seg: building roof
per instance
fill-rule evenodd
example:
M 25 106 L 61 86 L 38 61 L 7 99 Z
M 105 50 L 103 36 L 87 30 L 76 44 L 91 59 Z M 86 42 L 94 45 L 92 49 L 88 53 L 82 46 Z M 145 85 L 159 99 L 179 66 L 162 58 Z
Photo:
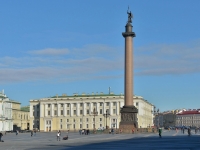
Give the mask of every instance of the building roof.
M 196 110 L 185 110 L 181 111 L 178 113 L 176 114 L 179 115 L 189 115 L 196 114 L 200 114 L 200 109 Z

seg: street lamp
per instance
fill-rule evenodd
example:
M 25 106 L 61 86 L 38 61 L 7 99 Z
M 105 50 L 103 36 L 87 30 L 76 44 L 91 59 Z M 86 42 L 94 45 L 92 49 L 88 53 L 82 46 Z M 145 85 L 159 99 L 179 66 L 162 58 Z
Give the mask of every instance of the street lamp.
M 110 115 L 106 109 L 106 114 L 102 114 L 104 115 L 105 118 L 106 116 L 106 130 L 107 128 L 107 117 L 110 116 Z
M 94 134 L 95 132 L 95 116 L 99 115 L 98 114 L 98 113 L 94 107 L 93 112 L 90 113 L 94 116 Z

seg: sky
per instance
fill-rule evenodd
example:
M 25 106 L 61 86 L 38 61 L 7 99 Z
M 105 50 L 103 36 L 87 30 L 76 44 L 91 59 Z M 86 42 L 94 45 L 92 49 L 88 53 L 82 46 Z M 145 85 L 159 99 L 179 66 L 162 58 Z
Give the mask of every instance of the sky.
M 125 31 L 125 27 L 128 17 L 127 12 L 128 6 L 134 17 L 132 21 L 133 29 L 137 37 L 133 38 L 134 48 L 134 94 L 141 96 L 162 111 L 181 108 L 192 109 L 196 109 L 200 108 L 200 31 L 200 8 L 200 1 L 176 0 L 171 1 L 165 0 L 145 0 L 141 1 L 133 0 L 83 0 L 50 0 L 46 1 L 36 0 L 27 1 L 23 0 L 14 1 L 0 0 L 0 90 L 4 90 L 6 95 L 11 99 L 21 102 L 23 106 L 28 105 L 31 99 L 38 99 L 62 94 L 73 95 L 73 93 L 92 93 L 101 92 L 108 93 L 109 86 L 114 94 L 124 93 L 124 38 L 121 33 Z

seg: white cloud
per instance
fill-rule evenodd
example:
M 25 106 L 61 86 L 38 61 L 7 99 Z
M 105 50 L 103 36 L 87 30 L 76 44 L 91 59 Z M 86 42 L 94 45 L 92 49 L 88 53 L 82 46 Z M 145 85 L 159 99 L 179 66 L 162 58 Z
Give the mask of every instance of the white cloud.
M 141 47 L 136 50 L 137 52 L 135 56 L 135 66 L 136 72 L 135 70 L 136 75 L 167 75 L 182 74 L 199 73 L 200 71 L 200 46 L 199 41 L 194 42 L 190 43 L 190 42 L 182 44 L 161 45 L 150 45 L 143 47 Z
M 103 79 L 116 78 L 123 78 L 124 60 L 124 48 L 119 48 L 111 47 L 104 45 L 87 45 L 82 48 L 66 49 L 47 49 L 28 52 L 35 55 L 29 55 L 21 57 L 4 57 L 0 58 L 0 83 L 14 82 L 33 81 L 40 80 L 45 81 L 56 80 L 61 82 L 65 81 L 66 82 L 77 80 Z M 179 74 L 200 73 L 200 45 L 198 41 L 194 43 L 179 44 L 165 45 L 150 45 L 138 48 L 136 47 L 134 48 L 135 52 L 134 57 L 134 69 L 135 75 L 146 76 L 150 75 L 154 76 L 159 75 L 174 75 Z
M 27 53 L 31 54 L 38 55 L 53 55 L 51 56 L 60 55 L 65 55 L 69 53 L 69 50 L 67 49 L 61 49 L 47 48 L 48 49 L 36 50 L 30 51 Z

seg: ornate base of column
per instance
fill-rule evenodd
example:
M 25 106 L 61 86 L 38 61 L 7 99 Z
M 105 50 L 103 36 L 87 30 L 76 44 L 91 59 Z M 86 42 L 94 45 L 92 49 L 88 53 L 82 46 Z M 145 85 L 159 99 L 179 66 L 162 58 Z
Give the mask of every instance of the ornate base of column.
M 135 130 L 138 126 L 137 117 L 138 109 L 134 106 L 124 106 L 121 110 L 121 121 L 119 126 L 119 130 L 120 128 L 121 132 L 126 133 L 132 133 L 134 131 L 135 133 Z

